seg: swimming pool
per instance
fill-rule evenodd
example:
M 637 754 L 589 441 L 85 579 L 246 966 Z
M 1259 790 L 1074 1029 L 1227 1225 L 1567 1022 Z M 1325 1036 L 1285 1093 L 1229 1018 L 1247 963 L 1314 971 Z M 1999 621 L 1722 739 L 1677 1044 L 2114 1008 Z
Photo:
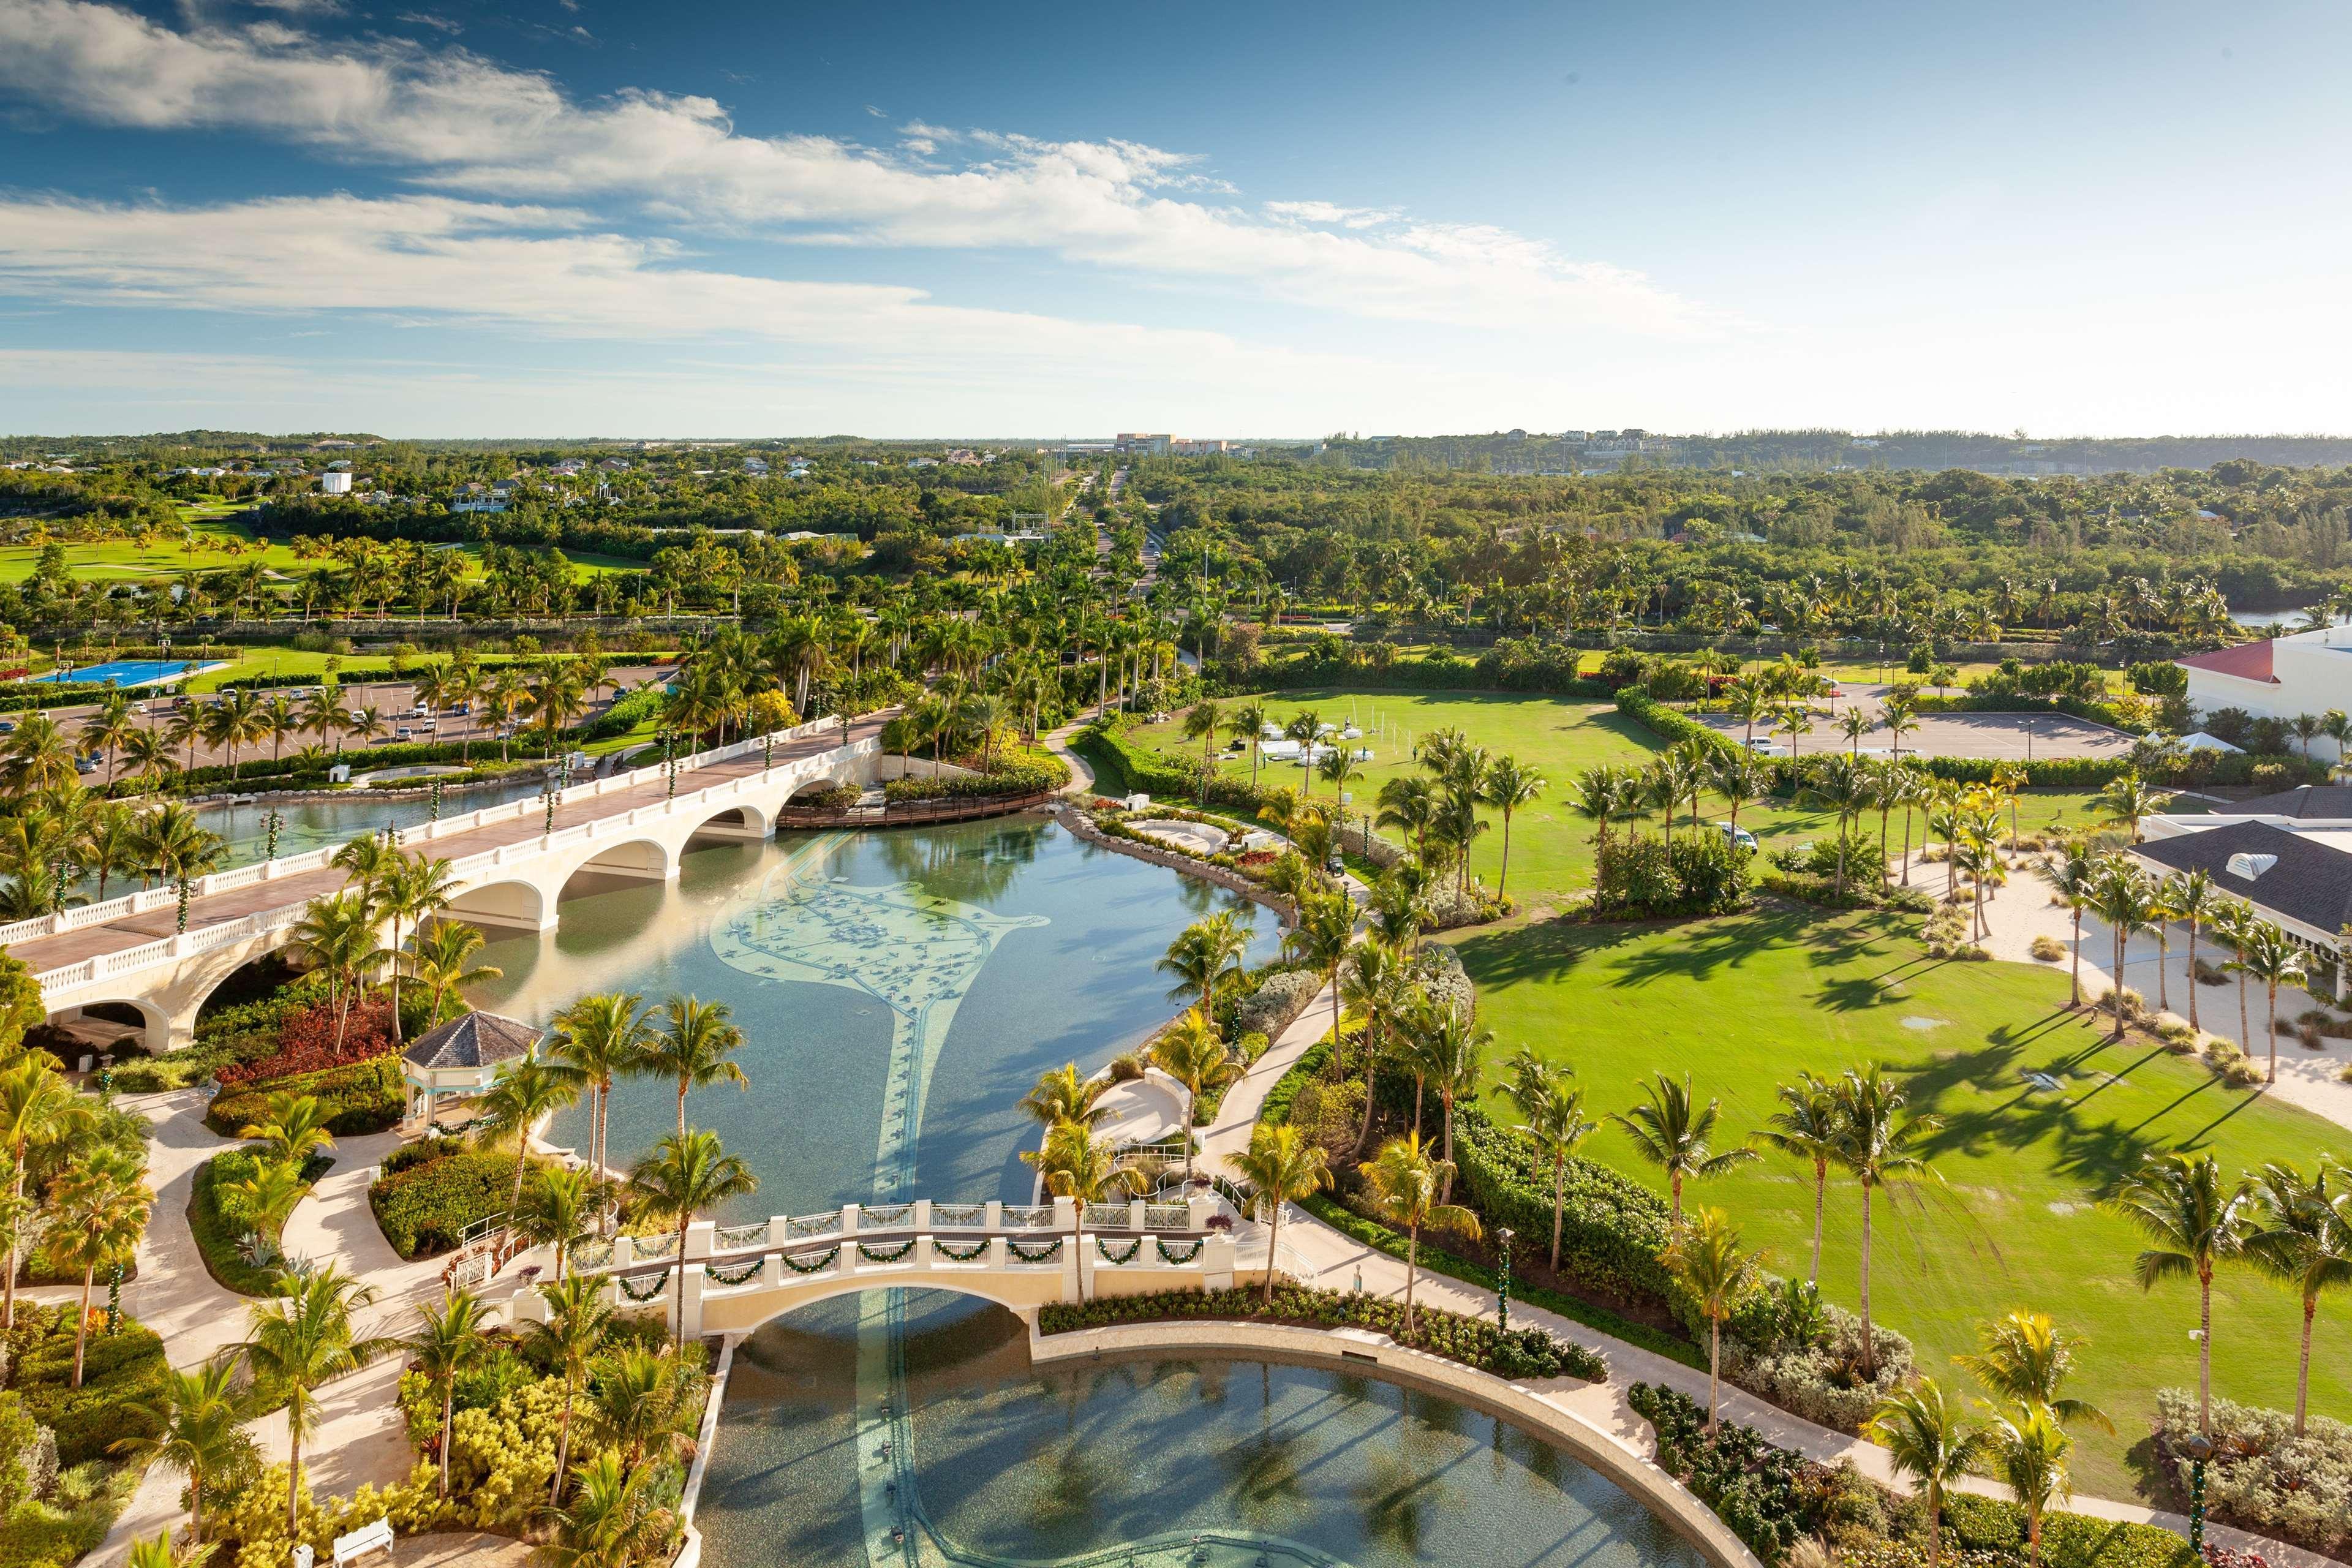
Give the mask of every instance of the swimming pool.
M 128 687 L 151 684 L 181 676 L 194 667 L 187 661 L 138 660 L 115 660 L 94 666 L 55 672 L 33 679 L 33 684 L 73 684 L 103 683 Z

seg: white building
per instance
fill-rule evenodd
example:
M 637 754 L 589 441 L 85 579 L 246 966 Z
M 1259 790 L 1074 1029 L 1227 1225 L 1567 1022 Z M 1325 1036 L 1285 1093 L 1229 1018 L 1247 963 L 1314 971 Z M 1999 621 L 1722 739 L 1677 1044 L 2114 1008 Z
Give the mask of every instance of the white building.
M 2352 710 L 2352 626 L 2339 626 L 2272 639 L 2264 639 L 2175 660 L 2188 674 L 2187 698 L 2201 715 L 2234 707 L 2253 716 L 2291 720 L 2301 714 L 2321 715 L 2331 710 Z M 2323 737 L 2313 741 L 2314 755 L 2325 760 L 2345 761 L 2337 743 Z
M 329 495 L 343 495 L 351 493 L 355 477 L 348 468 L 331 468 L 320 475 L 322 492 Z

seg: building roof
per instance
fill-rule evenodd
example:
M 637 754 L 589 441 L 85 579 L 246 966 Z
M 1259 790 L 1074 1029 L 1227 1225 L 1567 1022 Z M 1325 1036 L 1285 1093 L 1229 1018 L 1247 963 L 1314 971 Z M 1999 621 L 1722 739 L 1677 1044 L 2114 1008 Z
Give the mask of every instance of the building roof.
M 478 1012 L 468 1012 L 422 1035 L 403 1052 L 405 1063 L 427 1069 L 477 1068 L 526 1057 L 541 1038 L 541 1030 L 512 1018 Z
M 2302 786 L 2293 790 L 2230 804 L 2221 810 L 2229 816 L 2276 816 L 2306 820 L 2352 820 L 2352 783 Z
M 2182 658 L 2173 661 L 2184 668 L 2200 669 L 2250 680 L 2277 683 L 2273 669 L 2273 646 L 2269 638 L 2257 640 L 2209 653 Z
M 2306 835 L 2260 823 L 2244 823 L 2137 845 L 2134 851 L 2142 858 L 2174 870 L 2203 869 L 2219 889 L 2246 899 L 2259 907 L 2332 935 L 2352 918 L 2352 854 L 2327 846 Z M 2242 873 L 2247 863 L 2239 857 L 2273 858 L 2271 866 L 2252 879 Z M 2236 858 L 2240 870 L 2230 868 Z

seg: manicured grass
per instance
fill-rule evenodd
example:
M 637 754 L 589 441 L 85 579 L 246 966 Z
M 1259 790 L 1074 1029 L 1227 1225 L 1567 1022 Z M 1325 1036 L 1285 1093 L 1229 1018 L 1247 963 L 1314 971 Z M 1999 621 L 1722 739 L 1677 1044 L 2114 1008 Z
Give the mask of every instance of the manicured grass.
M 2137 1235 L 2095 1205 L 2146 1152 L 2210 1150 L 2230 1175 L 2280 1159 L 2311 1169 L 2322 1151 L 2352 1158 L 2352 1132 L 2287 1105 L 2225 1088 L 2200 1066 L 2145 1044 L 2105 1045 L 2103 1031 L 2064 1012 L 2064 977 L 2022 964 L 1927 961 L 1906 922 L 1891 917 L 1769 911 L 1662 928 L 1530 922 L 1453 936 L 1479 991 L 1482 1023 L 1497 1032 L 1491 1065 L 1523 1046 L 1573 1063 L 1592 1116 L 1626 1110 L 1652 1072 L 1691 1073 L 1700 1093 L 1724 1102 L 1717 1148 L 1739 1144 L 1775 1110 L 1775 1089 L 1804 1068 L 1829 1075 L 1875 1059 L 1904 1079 L 1914 1105 L 1946 1119 L 1925 1149 L 1944 1184 L 1877 1206 L 1872 1293 L 1876 1315 L 1915 1338 L 1926 1370 L 1952 1376 L 1949 1356 L 1972 1348 L 1976 1324 L 2016 1306 L 2047 1310 L 2091 1341 L 2074 1390 L 2109 1411 L 2119 1436 L 2082 1428 L 2078 1485 L 2100 1496 L 2145 1492 L 2143 1456 L 2157 1388 L 2197 1383 L 2194 1284 L 2168 1284 L 2145 1296 L 2132 1276 Z M 2230 1268 L 2215 1283 L 2215 1389 L 2232 1399 L 2292 1409 L 2299 1310 L 2288 1293 L 2246 1271 Z M 1786 1274 L 1808 1268 L 1812 1199 L 1810 1165 L 1773 1154 L 1686 1191 L 1685 1202 L 1725 1206 Z M 2352 1417 L 2352 1309 L 2340 1298 L 2324 1306 L 2314 1352 L 2312 1409 Z M 1822 1270 L 1825 1294 L 1852 1307 L 1857 1299 L 1861 1203 L 1854 1185 L 1832 1181 Z M 1583 1147 L 1588 1154 L 1664 1186 L 1616 1125 L 1606 1123 Z M 2063 1091 L 2037 1091 L 2022 1076 L 2032 1070 L 2061 1079 Z
M 284 540 L 273 540 L 267 552 L 224 548 L 224 544 L 244 545 L 255 537 L 253 530 L 226 512 L 191 514 L 196 548 L 190 550 L 184 537 L 162 533 L 144 548 L 129 539 L 65 545 L 68 575 L 81 580 L 166 580 L 189 570 L 206 571 L 258 563 L 285 574 L 304 568 Z M 31 576 L 42 551 L 37 545 L 0 547 L 0 582 L 20 582 Z
M 1354 813 L 1370 808 L 1383 782 L 1413 770 L 1412 742 L 1438 729 L 1455 727 L 1496 754 L 1508 754 L 1540 770 L 1550 785 L 1536 804 L 1513 815 L 1507 890 L 1524 905 L 1541 906 L 1589 889 L 1593 869 L 1592 826 L 1567 804 L 1570 784 L 1580 770 L 1600 764 L 1642 764 L 1663 747 L 1657 737 L 1605 703 L 1517 694 L 1452 692 L 1432 694 L 1328 689 L 1269 694 L 1262 697 L 1277 723 L 1310 708 L 1329 722 L 1357 721 L 1376 756 L 1351 788 Z M 1791 805 L 1750 803 L 1738 818 L 1769 850 L 1780 843 L 1802 843 L 1834 832 L 1830 815 Z M 2023 796 L 2018 825 L 2026 834 L 2084 821 L 2088 794 L 2035 790 Z M 1127 736 L 1131 744 L 1197 759 L 1200 744 L 1184 742 L 1179 717 L 1167 723 L 1138 727 Z M 1500 820 L 1489 811 L 1490 828 L 1473 848 L 1473 867 L 1492 887 L 1501 868 L 1503 845 Z M 1260 781 L 1302 788 L 1308 775 L 1294 763 L 1261 763 Z M 1223 761 L 1225 773 L 1246 779 L 1250 770 L 1246 752 Z M 1903 825 L 1894 821 L 1889 847 L 1899 851 Z M 1315 795 L 1329 801 L 1331 786 L 1317 778 Z M 1705 815 L 1717 820 L 1725 815 L 1717 800 Z

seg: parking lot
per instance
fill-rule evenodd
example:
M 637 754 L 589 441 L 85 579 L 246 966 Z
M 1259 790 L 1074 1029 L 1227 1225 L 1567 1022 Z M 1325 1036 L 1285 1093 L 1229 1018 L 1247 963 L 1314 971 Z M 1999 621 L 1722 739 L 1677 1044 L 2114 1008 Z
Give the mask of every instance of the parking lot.
M 1902 748 L 1906 754 L 2029 761 L 2046 759 L 2120 756 L 2129 753 L 2135 737 L 2105 726 L 2063 714 L 1975 713 L 1915 714 L 1915 726 L 1903 736 Z M 1849 684 L 1834 716 L 1817 706 L 1811 731 L 1796 742 L 1799 755 L 1851 748 L 1836 725 L 1848 707 L 1879 717 L 1885 688 Z M 1746 735 L 1747 726 L 1734 715 L 1699 712 L 1692 716 L 1737 738 Z M 1864 754 L 1885 754 L 1890 740 L 1884 729 L 1875 729 L 1861 740 Z M 1755 731 L 1759 747 L 1767 736 L 1767 725 L 1759 721 Z M 1789 742 L 1778 733 L 1776 754 L 1784 754 Z

